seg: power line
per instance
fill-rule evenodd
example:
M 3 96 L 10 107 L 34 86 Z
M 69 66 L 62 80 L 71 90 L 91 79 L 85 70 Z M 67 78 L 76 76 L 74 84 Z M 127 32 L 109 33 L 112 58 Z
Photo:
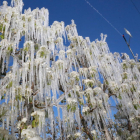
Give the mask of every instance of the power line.
M 88 5 L 100 15 L 106 22 L 110 24 L 110 27 L 111 25 L 113 29 L 114 28 L 122 37 L 122 34 L 109 22 L 99 11 L 95 8 L 86 0 L 85 0 Z
M 133 1 L 131 0 L 132 3 L 135 8 L 139 14 L 140 16 L 140 12 Z

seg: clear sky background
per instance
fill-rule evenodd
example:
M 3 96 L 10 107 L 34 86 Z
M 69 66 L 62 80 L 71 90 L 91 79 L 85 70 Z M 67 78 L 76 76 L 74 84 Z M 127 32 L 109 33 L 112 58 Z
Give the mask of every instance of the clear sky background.
M 67 25 L 71 23 L 71 19 L 74 19 L 77 26 L 78 34 L 81 36 L 86 37 L 90 37 L 91 41 L 93 41 L 98 38 L 99 40 L 100 38 L 100 33 L 106 34 L 108 35 L 107 40 L 107 42 L 109 46 L 111 52 L 128 53 L 132 59 L 132 56 L 126 44 L 121 35 L 118 34 L 104 19 L 85 2 L 85 0 L 23 0 L 24 4 L 24 9 L 31 7 L 32 10 L 36 8 L 37 7 L 41 8 L 44 7 L 48 9 L 50 17 L 49 16 L 50 23 L 49 21 L 50 26 L 55 20 L 58 21 L 64 21 L 66 26 Z M 130 45 L 135 55 L 137 52 L 140 56 L 140 15 L 133 5 L 131 1 L 131 0 L 92 0 L 88 0 L 98 11 L 116 27 L 122 34 L 125 33 L 124 28 L 128 29 L 131 33 L 133 37 L 131 41 Z M 132 0 L 139 10 L 140 12 L 140 0 Z M 125 34 L 126 38 L 129 39 L 129 35 Z M 8 2 L 8 6 L 11 2 L 11 0 L 7 0 Z

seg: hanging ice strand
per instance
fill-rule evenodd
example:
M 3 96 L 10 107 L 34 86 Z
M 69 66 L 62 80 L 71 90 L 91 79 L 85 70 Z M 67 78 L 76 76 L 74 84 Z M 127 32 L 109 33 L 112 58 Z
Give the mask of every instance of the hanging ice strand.
M 130 59 L 127 54 L 123 54 L 123 58 L 117 53 L 111 53 L 106 41 L 107 35 L 101 34 L 101 39 L 91 42 L 89 37 L 84 38 L 78 34 L 74 19 L 70 25 L 65 26 L 64 22 L 54 21 L 52 25 L 49 25 L 49 14 L 48 9 L 43 8 L 41 9 L 37 8 L 33 10 L 30 8 L 26 10 L 22 13 L 23 4 L 22 0 L 12 0 L 10 7 L 5 0 L 0 8 L 0 39 L 0 62 L 2 67 L 0 69 L 2 74 L 0 82 L 0 99 L 1 103 L 0 108 L 0 118 L 2 121 L 2 126 L 0 129 L 0 138 L 13 139 L 21 138 L 24 140 L 46 140 L 46 138 L 57 139 L 90 139 L 94 140 L 103 139 L 110 140 L 115 138 L 116 140 L 127 139 L 138 139 L 139 135 L 138 130 L 140 127 L 139 121 L 140 117 L 140 85 L 140 63 Z M 9 63 L 9 59 L 12 55 L 13 59 L 13 64 L 10 69 L 10 71 L 4 74 L 7 70 Z M 112 104 L 117 110 L 113 118 Z M 69 45 L 65 47 L 64 43 L 68 38 Z M 24 44 L 20 44 L 21 39 L 24 35 Z M 20 49 L 19 44 L 24 46 Z

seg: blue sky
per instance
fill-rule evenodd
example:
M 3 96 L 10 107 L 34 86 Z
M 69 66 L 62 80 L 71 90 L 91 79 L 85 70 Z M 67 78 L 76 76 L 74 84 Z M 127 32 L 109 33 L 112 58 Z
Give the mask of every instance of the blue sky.
M 37 7 L 41 8 L 44 7 L 48 9 L 49 10 L 50 18 L 50 26 L 55 20 L 60 21 L 64 21 L 66 26 L 67 25 L 71 23 L 71 19 L 74 19 L 77 26 L 78 32 L 80 36 L 86 37 L 90 37 L 91 41 L 93 41 L 98 38 L 99 40 L 100 38 L 100 33 L 103 33 L 108 35 L 107 40 L 107 42 L 111 51 L 111 52 L 128 53 L 131 57 L 132 59 L 132 56 L 129 50 L 122 37 L 95 11 L 84 1 L 86 0 L 23 0 L 24 4 L 24 9 L 31 7 L 32 10 Z M 106 19 L 108 19 L 122 34 L 126 32 L 124 32 L 124 28 L 128 29 L 131 33 L 133 37 L 131 40 L 130 46 L 131 46 L 134 53 L 135 54 L 140 52 L 140 15 L 136 10 L 134 6 L 132 5 L 131 0 L 88 0 Z M 140 12 L 140 1 L 138 0 L 132 0 L 135 4 L 139 10 Z M 12 0 L 7 0 L 10 5 L 11 1 Z M 129 37 L 125 33 L 127 40 Z

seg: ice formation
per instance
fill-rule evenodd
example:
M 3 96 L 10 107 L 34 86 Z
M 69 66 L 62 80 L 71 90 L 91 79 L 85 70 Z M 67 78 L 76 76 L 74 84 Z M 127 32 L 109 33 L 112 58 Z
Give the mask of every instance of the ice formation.
M 47 139 L 50 135 L 48 134 L 51 130 L 51 138 L 55 135 L 57 130 L 53 128 L 58 125 L 58 134 L 56 138 L 69 138 L 73 136 L 76 138 L 83 139 L 83 123 L 82 116 L 85 120 L 93 138 L 98 139 L 102 139 L 100 132 L 102 128 L 100 121 L 102 120 L 102 123 L 104 127 L 108 125 L 112 116 L 109 102 L 109 98 L 113 95 L 115 102 L 120 104 L 121 108 L 118 112 L 120 116 L 123 115 L 127 116 L 131 123 L 133 129 L 137 128 L 137 121 L 133 121 L 135 117 L 140 115 L 140 98 L 140 63 L 130 59 L 128 55 L 124 54 L 125 59 L 123 61 L 118 53 L 111 53 L 106 42 L 107 35 L 101 34 L 101 40 L 90 41 L 88 37 L 84 39 L 83 37 L 78 35 L 76 25 L 73 19 L 71 24 L 65 27 L 64 22 L 55 21 L 50 27 L 49 24 L 49 13 L 47 9 L 43 8 L 41 9 L 37 8 L 33 11 L 29 8 L 22 13 L 23 4 L 22 0 L 12 0 L 11 4 L 12 7 L 8 6 L 5 0 L 0 8 L 0 30 L 1 34 L 0 49 L 0 58 L 2 61 L 2 73 L 4 70 L 6 61 L 8 67 L 10 55 L 14 56 L 12 68 L 1 81 L 0 92 L 0 97 L 5 97 L 5 103 L 0 106 L 0 114 L 3 114 L 2 120 L 3 122 L 2 129 L 0 129 L 0 136 L 6 132 L 2 132 L 5 127 L 8 131 L 10 126 L 12 136 L 16 139 L 15 131 L 22 131 L 20 136 L 24 139 L 34 140 Z M 22 36 L 25 36 L 23 48 L 20 52 L 19 43 Z M 55 118 L 56 116 L 53 107 L 57 108 L 58 116 L 57 123 Z M 71 45 L 65 46 L 63 42 L 67 39 Z M 127 134 L 123 137 L 127 138 L 127 136 L 131 137 L 131 135 Z M 121 137 L 116 134 L 113 136 Z M 102 76 L 103 82 L 100 81 Z M 91 125 L 94 121 L 94 125 Z

